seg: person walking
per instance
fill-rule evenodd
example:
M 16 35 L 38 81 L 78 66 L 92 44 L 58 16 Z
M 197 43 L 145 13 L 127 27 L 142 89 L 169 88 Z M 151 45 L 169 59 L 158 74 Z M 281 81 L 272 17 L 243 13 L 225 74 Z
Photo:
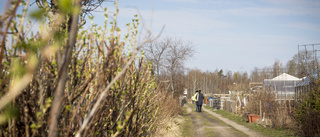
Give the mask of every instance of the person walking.
M 193 102 L 195 102 L 195 108 L 197 112 L 198 110 L 197 105 L 196 101 L 197 101 L 198 90 L 196 91 L 195 92 L 195 93 L 193 97 L 192 98 Z
M 181 100 L 181 106 L 183 107 L 186 102 L 187 104 L 187 100 L 186 96 L 183 96 Z
M 196 105 L 198 109 L 197 108 L 198 112 L 201 112 L 201 110 L 204 98 L 203 93 L 202 95 L 201 90 L 198 90 L 197 99 L 196 98 L 197 102 L 196 100 Z

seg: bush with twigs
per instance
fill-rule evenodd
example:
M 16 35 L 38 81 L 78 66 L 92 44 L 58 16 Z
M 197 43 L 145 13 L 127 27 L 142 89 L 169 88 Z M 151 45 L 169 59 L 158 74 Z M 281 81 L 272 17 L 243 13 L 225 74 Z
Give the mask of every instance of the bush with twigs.
M 151 72 L 151 65 L 144 57 L 137 40 L 139 21 L 139 17 L 135 16 L 132 23 L 127 24 L 126 35 L 122 38 L 121 30 L 117 26 L 117 15 L 119 11 L 115 2 L 117 9 L 113 16 L 114 21 L 107 21 L 110 17 L 106 10 L 104 27 L 92 23 L 90 29 L 79 28 L 78 21 L 80 3 L 71 3 L 60 1 L 62 5 L 57 4 L 62 11 L 56 20 L 48 26 L 46 19 L 51 17 L 46 15 L 46 11 L 40 10 L 32 13 L 32 17 L 40 21 L 39 32 L 34 33 L 31 29 L 31 21 L 25 22 L 29 1 L 12 1 L 12 7 L 1 19 L 2 34 L 0 77 L 1 86 L 0 111 L 0 136 L 119 136 L 150 136 L 156 131 L 159 115 L 170 116 L 177 113 L 171 109 L 163 109 L 163 101 L 167 105 L 169 101 L 157 89 L 157 85 Z M 21 15 L 16 13 L 18 7 L 24 7 Z M 152 41 L 148 38 L 145 42 Z

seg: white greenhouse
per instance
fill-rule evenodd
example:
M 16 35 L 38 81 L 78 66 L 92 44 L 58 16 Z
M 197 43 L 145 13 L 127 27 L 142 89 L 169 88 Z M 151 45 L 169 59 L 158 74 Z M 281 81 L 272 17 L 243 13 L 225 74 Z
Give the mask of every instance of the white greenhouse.
M 271 91 L 275 93 L 276 99 L 281 100 L 290 100 L 294 99 L 295 91 L 295 86 L 298 85 L 296 84 L 302 80 L 298 78 L 285 73 L 282 74 L 272 79 L 265 79 L 263 83 L 266 90 L 267 90 Z

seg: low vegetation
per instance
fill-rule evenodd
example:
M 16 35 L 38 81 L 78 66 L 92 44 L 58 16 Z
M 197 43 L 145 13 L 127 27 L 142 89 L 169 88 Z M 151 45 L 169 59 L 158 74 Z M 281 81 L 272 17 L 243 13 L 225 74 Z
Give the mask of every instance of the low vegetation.
M 187 111 L 187 109 L 185 106 L 183 109 L 182 115 L 184 119 L 184 121 L 181 126 L 182 136 L 185 137 L 193 137 L 194 135 L 193 126 L 192 119 L 189 115 Z

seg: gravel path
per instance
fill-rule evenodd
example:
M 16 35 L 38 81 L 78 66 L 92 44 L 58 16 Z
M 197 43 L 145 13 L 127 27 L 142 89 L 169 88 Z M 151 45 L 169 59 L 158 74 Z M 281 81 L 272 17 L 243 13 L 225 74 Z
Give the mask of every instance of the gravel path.
M 223 117 L 220 115 L 203 107 L 202 108 L 203 110 L 213 116 L 217 118 L 226 123 L 232 127 L 246 134 L 251 137 L 263 137 L 263 135 L 248 128 L 235 122 Z
M 164 137 L 162 136 L 171 137 L 178 137 L 182 136 L 182 130 L 178 127 L 183 123 L 185 118 L 187 117 L 191 118 L 192 122 L 192 125 L 190 130 L 193 130 L 193 134 L 187 135 L 183 135 L 183 136 L 190 137 L 249 137 L 263 137 L 263 135 L 259 134 L 259 133 L 252 130 L 235 122 L 225 118 L 218 114 L 214 112 L 203 107 L 203 109 L 202 107 L 203 112 L 195 112 L 194 104 L 188 103 L 183 107 L 187 107 L 187 114 L 176 117 L 173 121 L 175 122 L 169 122 L 169 125 L 167 125 L 171 128 L 164 134 L 160 134 L 155 136 L 158 137 Z
M 199 137 L 213 137 L 211 136 L 218 137 L 244 137 L 249 136 L 244 133 L 246 132 L 241 132 L 241 131 L 234 128 L 228 124 L 219 119 L 220 118 L 215 117 L 209 113 L 202 111 L 204 112 L 195 112 L 193 107 L 195 106 L 192 104 L 188 104 L 187 107 L 188 107 L 187 112 L 189 113 L 192 120 L 194 135 L 190 135 L 190 136 Z

